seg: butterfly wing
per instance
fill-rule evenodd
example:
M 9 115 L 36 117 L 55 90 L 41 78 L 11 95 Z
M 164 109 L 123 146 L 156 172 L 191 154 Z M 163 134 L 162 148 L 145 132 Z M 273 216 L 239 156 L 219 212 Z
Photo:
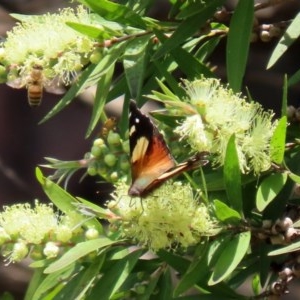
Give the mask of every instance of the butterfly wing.
M 132 184 L 129 190 L 128 194 L 134 196 L 142 196 L 150 192 L 152 188 L 156 187 L 158 182 L 157 179 L 169 170 L 175 167 L 175 162 L 162 136 L 148 117 L 141 113 L 141 112 L 137 107 L 135 101 L 130 101 L 130 108 L 129 125 L 131 166 Z
M 132 183 L 129 189 L 128 194 L 132 196 L 138 196 L 143 197 L 170 178 L 184 172 L 206 164 L 208 162 L 205 158 L 207 154 L 205 152 L 197 154 L 184 162 L 177 165 L 166 144 L 162 135 L 148 117 L 141 113 L 141 112 L 137 107 L 135 101 L 130 102 L 129 130 L 131 165 Z

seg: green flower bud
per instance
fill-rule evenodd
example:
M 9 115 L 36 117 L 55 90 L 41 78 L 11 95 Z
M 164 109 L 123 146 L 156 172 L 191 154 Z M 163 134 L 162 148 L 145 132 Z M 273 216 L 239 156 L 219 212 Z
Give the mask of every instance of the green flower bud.
M 104 160 L 105 164 L 110 167 L 113 167 L 116 163 L 117 162 L 117 158 L 114 154 L 110 153 L 109 153 L 105 155 Z
M 87 171 L 88 175 L 93 176 L 97 175 L 97 170 L 95 166 L 89 166 L 87 169 Z
M 72 230 L 69 226 L 63 225 L 62 225 L 57 228 L 56 237 L 58 241 L 65 243 L 69 241 L 72 237 Z
M 116 182 L 119 178 L 118 172 L 112 172 L 110 176 L 110 177 L 112 181 L 112 182 Z
M 85 232 L 85 236 L 87 240 L 90 240 L 95 239 L 99 237 L 99 233 L 98 230 L 97 230 L 94 228 L 90 228 Z
M 43 250 L 41 246 L 39 245 L 35 245 L 31 251 L 30 252 L 30 258 L 34 260 L 39 260 L 43 259 Z
M 119 134 L 115 132 L 111 131 L 109 131 L 107 139 L 108 145 L 111 146 L 116 147 L 120 145 L 121 143 L 121 138 Z
M 108 172 L 108 168 L 106 164 L 102 162 L 100 163 L 99 163 L 97 167 L 97 171 L 100 176 L 106 176 Z
M 103 57 L 103 52 L 99 49 L 95 49 L 97 50 L 94 50 L 91 54 L 89 59 L 92 64 L 98 64 L 100 62 Z
M 135 283 L 134 289 L 137 294 L 141 295 L 145 293 L 146 289 L 146 288 L 145 284 L 137 283 L 136 285 Z
M 57 257 L 57 256 L 59 253 L 59 247 L 55 244 L 57 243 L 52 242 L 48 242 L 48 244 L 47 242 L 44 248 L 43 253 L 47 258 L 53 258 Z
M 125 140 L 127 141 L 123 141 L 122 146 L 124 152 L 128 154 L 129 154 L 130 151 L 129 140 Z
M 130 167 L 129 159 L 127 155 L 122 155 L 120 161 L 120 166 L 121 170 L 126 171 L 127 171 L 131 168 Z
M 93 145 L 96 146 L 101 146 L 105 144 L 105 142 L 102 138 L 98 138 L 94 140 Z
M 106 144 L 102 144 L 104 145 L 99 145 L 100 150 L 101 148 L 101 153 L 104 155 L 110 152 L 110 151 Z
M 29 250 L 27 245 L 25 242 L 21 241 L 14 244 L 12 252 L 10 256 L 10 260 L 14 262 L 19 262 L 24 259 L 27 255 Z
M 100 157 L 102 152 L 101 147 L 95 145 L 93 146 L 92 146 L 91 150 L 91 154 L 95 157 L 97 158 Z

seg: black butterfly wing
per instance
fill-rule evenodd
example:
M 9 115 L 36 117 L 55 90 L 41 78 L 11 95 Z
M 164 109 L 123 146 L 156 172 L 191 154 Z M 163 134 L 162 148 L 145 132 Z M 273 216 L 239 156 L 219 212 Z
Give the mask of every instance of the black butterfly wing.
M 162 135 L 148 117 L 141 113 L 141 112 L 137 107 L 135 102 L 131 100 L 130 105 L 129 128 L 130 149 L 131 165 L 132 183 L 129 189 L 128 194 L 132 196 L 138 196 L 143 197 L 170 178 L 184 172 L 206 164 L 208 162 L 205 158 L 207 153 L 200 153 L 177 165 L 166 144 Z
M 175 167 L 175 162 L 161 134 L 160 134 L 155 126 L 148 117 L 141 113 L 141 112 L 137 107 L 135 102 L 131 100 L 130 105 L 129 127 L 130 143 L 131 169 L 132 179 L 132 184 L 128 191 L 129 195 L 142 196 L 148 193 L 160 183 L 158 179 L 161 176 L 169 170 Z

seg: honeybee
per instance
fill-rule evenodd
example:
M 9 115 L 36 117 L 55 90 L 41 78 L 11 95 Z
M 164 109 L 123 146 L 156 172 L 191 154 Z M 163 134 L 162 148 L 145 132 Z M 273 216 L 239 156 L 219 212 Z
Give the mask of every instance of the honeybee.
M 35 107 L 40 105 L 41 103 L 43 92 L 43 72 L 42 74 L 43 68 L 40 66 L 37 65 L 33 66 L 32 70 L 29 76 L 26 84 L 27 90 L 28 102 L 31 107 Z
M 50 81 L 46 80 L 43 74 L 43 67 L 37 64 L 32 67 L 32 69 L 29 74 L 22 77 L 17 78 L 11 81 L 8 81 L 6 84 L 14 88 L 21 88 L 26 87 L 27 89 L 28 104 L 32 107 L 36 107 L 40 105 L 42 100 L 43 92 L 44 88 L 51 93 L 60 94 L 65 93 L 62 89 L 58 87 L 57 83 L 58 82 L 54 80 Z
M 111 130 L 115 130 L 117 121 L 115 117 L 109 117 L 103 124 L 101 129 L 99 133 L 99 136 L 106 138 L 108 134 Z

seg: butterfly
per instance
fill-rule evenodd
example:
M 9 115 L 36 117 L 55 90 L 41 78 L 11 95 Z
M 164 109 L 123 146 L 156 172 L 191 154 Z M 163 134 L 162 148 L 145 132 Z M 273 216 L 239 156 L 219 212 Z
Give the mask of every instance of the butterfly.
M 207 153 L 200 153 L 179 164 L 176 163 L 162 135 L 157 128 L 148 117 L 141 112 L 136 105 L 135 101 L 131 100 L 129 107 L 129 133 L 130 155 L 132 183 L 128 191 L 128 195 L 133 196 L 145 197 L 149 193 L 161 185 L 167 180 L 181 173 L 195 168 L 204 165 L 208 162 L 205 158 Z

